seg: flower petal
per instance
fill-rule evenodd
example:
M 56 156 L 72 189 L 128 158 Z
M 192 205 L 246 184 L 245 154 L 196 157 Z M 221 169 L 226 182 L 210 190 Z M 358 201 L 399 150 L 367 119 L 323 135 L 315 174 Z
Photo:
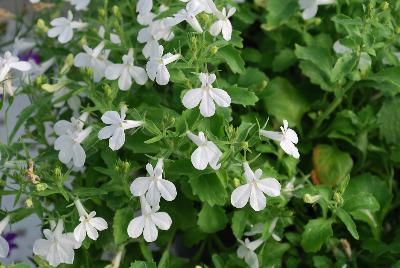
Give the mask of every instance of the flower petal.
M 91 238 L 93 240 L 97 240 L 99 236 L 98 231 L 92 226 L 90 222 L 89 222 L 85 224 L 86 228 L 86 232 L 89 238 Z
M 183 105 L 188 109 L 193 109 L 191 108 L 197 107 L 202 99 L 202 95 L 203 93 L 201 88 L 194 88 L 196 89 L 191 89 L 185 93 L 185 94 L 182 100 Z
M 131 183 L 130 188 L 130 192 L 135 196 L 140 196 L 144 194 L 148 189 L 150 185 L 151 181 L 151 178 L 147 177 L 138 177 Z
M 264 178 L 266 179 L 259 180 L 257 183 L 258 186 L 261 190 L 262 191 L 269 196 L 274 197 L 279 196 L 280 194 L 281 186 L 279 182 L 274 178 Z
M 105 70 L 105 77 L 109 80 L 114 80 L 121 76 L 121 72 L 122 73 L 124 69 L 124 65 L 122 64 L 110 64 Z
M 4 258 L 8 256 L 9 252 L 9 245 L 7 241 L 2 237 L 0 235 L 0 258 Z
M 86 154 L 84 150 L 80 144 L 74 144 L 72 147 L 73 158 L 74 166 L 77 167 L 81 167 L 84 165 L 86 157 Z
M 127 229 L 128 235 L 129 237 L 133 238 L 137 238 L 143 233 L 144 225 L 144 218 L 143 216 L 139 216 L 130 221 L 130 222 Z
M 84 240 L 86 236 L 86 228 L 84 223 L 82 221 L 74 230 L 74 237 L 76 240 L 76 241 L 80 242 L 84 241 Z
M 148 242 L 153 242 L 157 239 L 158 235 L 158 231 L 155 224 L 151 219 L 147 218 L 145 221 L 143 233 L 145 241 Z
M 122 147 L 125 142 L 125 136 L 124 129 L 121 127 L 117 127 L 113 135 L 109 140 L 109 147 L 114 151 L 118 150 Z
M 119 113 L 115 111 L 106 111 L 101 118 L 102 122 L 106 124 L 118 124 L 122 121 L 121 120 Z
M 214 115 L 215 113 L 215 105 L 213 100 L 209 94 L 208 93 L 204 93 L 200 105 L 200 113 L 205 117 L 210 117 Z
M 73 132 L 73 126 L 71 122 L 64 120 L 60 120 L 54 125 L 54 129 L 55 133 L 59 136 L 66 134 L 69 131 Z
M 164 212 L 159 212 L 152 214 L 151 217 L 152 220 L 157 227 L 162 230 L 168 230 L 170 227 L 172 223 L 172 220 L 168 213 Z
M 163 179 L 159 179 L 157 183 L 157 186 L 160 192 L 162 197 L 167 201 L 171 201 L 175 199 L 177 195 L 177 193 L 175 185 L 171 182 L 167 180 Z
M 260 135 L 261 135 L 268 138 L 272 139 L 276 141 L 281 141 L 283 138 L 283 136 L 281 132 L 269 131 L 263 130 L 261 130 L 259 131 Z
M 114 133 L 117 127 L 117 125 L 110 125 L 101 129 L 98 134 L 98 138 L 101 140 L 110 138 Z
M 204 147 L 200 146 L 192 153 L 191 157 L 191 161 L 194 167 L 199 170 L 204 170 L 207 166 L 209 158 L 207 154 L 207 150 Z
M 107 223 L 103 218 L 99 217 L 95 217 L 91 219 L 90 222 L 93 227 L 100 231 L 102 231 L 108 228 L 108 224 Z
M 250 204 L 252 208 L 256 211 L 260 211 L 264 209 L 266 206 L 266 198 L 263 192 L 259 189 L 253 186 L 251 187 L 250 198 Z
M 249 199 L 250 195 L 250 187 L 249 183 L 244 185 L 239 186 L 232 192 L 231 197 L 231 203 L 234 207 L 239 208 L 243 208 L 247 203 Z
M 212 88 L 209 93 L 210 93 L 211 98 L 215 101 L 216 104 L 222 107 L 229 107 L 231 103 L 231 99 L 227 92 L 221 89 L 216 88 Z

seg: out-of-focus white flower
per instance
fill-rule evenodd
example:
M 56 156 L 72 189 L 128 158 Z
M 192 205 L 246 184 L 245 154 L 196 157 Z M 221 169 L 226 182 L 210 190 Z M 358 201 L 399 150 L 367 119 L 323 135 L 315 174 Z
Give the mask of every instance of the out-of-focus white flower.
M 320 5 L 327 5 L 336 3 L 336 0 L 299 0 L 300 9 L 303 11 L 302 14 L 302 16 L 304 20 L 308 20 L 315 17 L 317 13 L 319 4 Z
M 10 73 L 11 70 L 17 70 L 23 72 L 27 72 L 32 69 L 32 67 L 30 63 L 25 61 L 21 61 L 16 57 L 11 54 L 12 53 L 8 51 L 4 53 L 3 57 L 0 57 L 0 94 L 2 94 L 6 91 L 11 97 L 14 93 L 14 90 L 13 81 L 12 77 Z
M 179 59 L 182 56 L 179 54 L 174 54 L 168 53 L 163 56 L 163 51 L 164 49 L 162 45 L 157 46 L 159 47 L 152 47 L 149 60 L 146 66 L 146 70 L 149 78 L 153 81 L 155 80 L 159 85 L 164 85 L 168 84 L 170 77 L 169 71 L 166 66 L 167 65 Z
M 202 84 L 200 88 L 191 89 L 187 91 L 182 100 L 184 106 L 189 109 L 196 107 L 200 104 L 200 113 L 205 117 L 210 117 L 214 115 L 216 110 L 215 103 L 219 106 L 224 107 L 229 107 L 231 103 L 231 99 L 227 92 L 221 89 L 212 87 L 212 83 L 215 82 L 216 78 L 215 74 L 199 73 L 199 79 Z
M 110 36 L 110 40 L 113 44 L 117 44 L 117 45 L 121 44 L 121 40 L 119 36 L 115 31 L 114 28 L 110 33 L 109 38 Z M 100 26 L 98 32 L 99 38 L 100 36 L 103 40 L 105 37 L 105 30 L 104 26 Z
M 39 0 L 30 0 L 31 3 L 36 4 L 34 3 L 39 3 L 41 1 Z
M 111 63 L 107 60 L 108 56 L 108 51 L 102 53 L 104 46 L 104 42 L 102 41 L 93 49 L 85 45 L 84 44 L 83 48 L 85 52 L 81 52 L 76 55 L 74 59 L 74 65 L 77 67 L 85 67 L 93 69 L 93 81 L 98 82 L 104 77 L 105 69 Z
M 146 72 L 144 68 L 133 65 L 134 59 L 133 54 L 133 50 L 134 49 L 130 48 L 128 54 L 122 57 L 123 64 L 111 64 L 106 68 L 105 73 L 105 77 L 110 80 L 118 79 L 118 85 L 121 90 L 127 90 L 131 88 L 132 82 L 132 78 L 138 85 L 144 85 L 147 81 L 148 77 Z
M 81 106 L 81 101 L 79 96 L 77 95 L 73 95 L 65 101 L 66 100 L 59 100 L 68 95 L 71 93 L 71 89 L 65 86 L 62 87 L 62 88 L 54 92 L 51 100 L 55 108 L 64 108 L 65 102 L 67 102 L 68 107 L 73 111 L 73 115 L 76 116 L 79 112 L 79 110 Z
M 45 259 L 49 264 L 53 266 L 57 266 L 62 263 L 69 264 L 73 264 L 74 258 L 74 249 L 79 249 L 82 244 L 75 240 L 73 233 L 63 233 L 64 229 L 63 222 L 60 218 L 54 230 L 45 229 L 43 233 L 46 239 L 39 239 L 35 241 L 33 248 L 33 253 Z
M 58 37 L 58 41 L 63 44 L 69 42 L 73 37 L 74 32 L 72 31 L 75 29 L 81 29 L 87 26 L 87 24 L 80 21 L 73 21 L 73 15 L 71 11 L 68 11 L 68 15 L 67 18 L 63 17 L 61 17 L 54 19 L 50 22 L 50 25 L 54 27 L 53 28 L 49 30 L 47 34 L 51 38 L 53 38 Z
M 153 6 L 153 0 L 139 0 L 137 3 L 136 8 L 136 12 L 143 14 L 151 12 L 151 10 Z
M 281 126 L 281 132 L 278 132 L 262 130 L 259 131 L 260 135 L 261 135 L 274 140 L 280 142 L 280 146 L 287 154 L 292 156 L 297 159 L 298 159 L 300 155 L 296 146 L 294 145 L 298 143 L 298 137 L 294 130 L 290 128 L 288 128 L 288 124 L 287 120 L 283 120 L 283 126 Z
M 154 169 L 152 165 L 149 162 L 146 166 L 146 169 L 149 175 L 148 177 L 139 177 L 134 180 L 131 185 L 130 188 L 131 193 L 135 196 L 141 196 L 145 194 L 147 200 L 151 206 L 158 206 L 161 196 L 167 201 L 171 201 L 175 199 L 177 194 L 176 188 L 174 184 L 167 180 L 162 178 L 163 174 L 163 159 L 159 159 Z
M 203 30 L 199 22 L 196 17 L 196 16 L 204 10 L 202 6 L 198 5 L 189 5 L 184 9 L 182 9 L 175 14 L 171 17 L 165 19 L 167 26 L 171 27 L 176 25 L 184 21 L 185 21 L 190 24 L 193 29 L 198 32 L 202 34 Z
M 371 67 L 372 61 L 372 60 L 368 53 L 364 52 L 361 52 L 357 68 L 361 71 L 363 71 L 367 70 Z M 333 48 L 334 52 L 338 54 L 347 54 L 352 53 L 352 49 L 345 46 L 338 40 L 334 43 Z
M 74 230 L 74 236 L 77 242 L 81 242 L 85 239 L 86 235 L 92 240 L 96 240 L 99 236 L 98 231 L 102 231 L 108 228 L 108 224 L 104 219 L 100 217 L 95 217 L 97 212 L 93 211 L 88 214 L 86 210 L 79 199 L 76 199 L 74 202 L 77 209 L 80 217 L 79 219 L 80 223 Z
M 162 40 L 169 41 L 173 38 L 173 34 L 171 31 L 171 27 L 167 26 L 165 18 L 160 20 L 151 21 L 148 26 L 140 30 L 137 37 L 138 42 L 145 43 L 145 45 L 142 51 L 143 55 L 147 58 L 149 58 L 152 51 L 158 49 L 159 45 L 158 41 L 162 39 Z
M 122 147 L 125 142 L 125 130 L 139 127 L 139 126 L 143 125 L 143 121 L 126 120 L 126 108 L 121 108 L 120 114 L 115 111 L 108 111 L 104 113 L 101 119 L 104 123 L 108 125 L 100 130 L 98 134 L 98 138 L 102 140 L 105 139 L 109 139 L 109 146 L 113 151 L 118 150 Z
M 207 0 L 180 0 L 181 2 L 185 2 L 187 3 L 186 8 L 187 10 L 196 9 L 200 9 L 200 12 L 204 12 L 210 14 L 212 13 L 212 11 L 209 5 Z
M 26 38 L 22 38 L 16 37 L 14 40 L 13 44 L 10 47 L 10 49 L 13 55 L 18 55 L 21 53 L 26 52 L 32 49 L 36 46 L 36 42 L 30 39 Z
M 194 167 L 199 170 L 203 170 L 207 167 L 208 163 L 214 170 L 218 170 L 222 164 L 218 164 L 219 160 L 222 155 L 222 153 L 216 145 L 212 141 L 208 141 L 203 132 L 199 132 L 198 136 L 189 131 L 187 134 L 188 138 L 194 142 L 198 147 L 191 155 L 191 161 Z
M 237 10 L 233 7 L 229 8 L 228 10 L 224 7 L 221 12 L 213 5 L 211 8 L 213 12 L 213 13 L 218 19 L 217 21 L 212 24 L 209 30 L 210 34 L 214 36 L 215 36 L 219 35 L 222 31 L 222 35 L 225 40 L 228 41 L 231 39 L 232 33 L 232 27 L 231 23 L 229 19 L 232 15 L 233 16 L 236 11 Z
M 54 63 L 54 58 L 50 58 L 50 59 L 40 64 L 38 64 L 34 61 L 33 60 L 29 60 L 29 62 L 31 65 L 31 69 L 27 72 L 23 74 L 22 78 L 26 83 L 35 79 L 39 76 L 45 73 Z
M 237 208 L 241 208 L 245 206 L 250 198 L 250 204 L 252 208 L 256 211 L 263 210 L 266 206 L 266 198 L 264 194 L 273 197 L 279 196 L 281 187 L 280 183 L 274 178 L 268 178 L 260 179 L 262 175 L 261 169 L 257 169 L 254 173 L 251 169 L 248 163 L 244 161 L 243 165 L 244 169 L 244 175 L 247 181 L 247 184 L 237 187 L 232 193 L 231 198 L 231 202 L 233 206 Z
M 333 44 L 333 49 L 335 53 L 340 54 L 344 54 L 353 52 L 352 51 L 352 49 L 345 46 L 338 40 Z
M 90 0 L 67 0 L 73 7 L 74 5 L 75 10 L 79 11 L 82 10 L 87 10 L 88 5 L 90 4 Z
M 237 256 L 242 259 L 248 264 L 250 268 L 258 268 L 259 266 L 257 255 L 254 251 L 264 242 L 262 239 L 258 239 L 254 241 L 250 242 L 250 241 L 247 237 L 244 242 L 239 240 L 240 245 L 241 244 L 238 248 L 237 252 Z
M 172 224 L 172 220 L 168 213 L 164 212 L 158 212 L 159 206 L 150 207 L 144 196 L 140 196 L 141 207 L 141 211 L 142 215 L 131 220 L 128 226 L 127 230 L 129 237 L 133 238 L 137 238 L 143 234 L 145 241 L 150 242 L 154 242 L 158 236 L 158 232 L 157 228 L 163 230 L 168 230 Z
M 8 224 L 10 219 L 10 218 L 8 215 L 0 221 L 0 258 L 4 258 L 8 256 L 9 252 L 9 245 L 6 239 L 4 239 L 1 235 Z
M 67 164 L 72 160 L 75 167 L 81 167 L 85 164 L 86 154 L 81 144 L 88 136 L 92 130 L 92 127 L 90 127 L 83 129 L 85 118 L 88 114 L 83 114 L 79 119 L 71 118 L 71 122 L 64 120 L 60 120 L 54 125 L 54 129 L 55 133 L 59 136 L 56 140 L 54 144 L 54 148 L 59 151 L 59 159 L 62 163 Z

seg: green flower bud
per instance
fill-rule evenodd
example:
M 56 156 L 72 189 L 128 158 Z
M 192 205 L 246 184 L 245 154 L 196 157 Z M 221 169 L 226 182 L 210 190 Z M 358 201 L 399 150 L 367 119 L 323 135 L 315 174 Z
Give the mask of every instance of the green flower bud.
M 390 5 L 386 0 L 385 3 L 384 1 L 381 5 L 381 9 L 383 10 L 385 10 L 389 9 Z
M 113 90 L 110 85 L 106 84 L 104 85 L 104 89 L 105 97 L 107 98 L 111 98 L 113 94 Z
M 101 8 L 97 11 L 99 12 L 99 16 L 101 17 L 105 17 L 106 16 L 106 12 L 104 8 Z
M 42 19 L 38 19 L 37 24 L 36 22 L 36 27 L 38 31 L 43 33 L 47 33 L 49 29 L 48 28 L 46 25 L 45 21 Z
M 219 48 L 217 46 L 213 46 L 210 50 L 211 54 L 213 54 L 213 55 L 217 53 Z
M 309 194 L 305 194 L 303 197 L 303 200 L 305 203 L 312 204 L 316 203 L 319 199 L 320 201 L 321 196 L 319 195 L 317 195 L 313 196 Z
M 241 183 L 239 179 L 238 178 L 234 178 L 233 183 L 235 187 L 237 187 L 241 185 Z
M 337 192 L 335 192 L 333 198 L 337 204 L 341 205 L 341 203 L 342 205 L 344 201 L 342 196 Z
M 33 202 L 31 198 L 27 198 L 25 201 L 25 206 L 28 208 L 32 208 L 33 206 Z
M 245 141 L 241 143 L 241 146 L 243 150 L 247 150 L 249 147 L 249 145 L 247 141 Z
M 87 45 L 87 41 L 86 36 L 84 36 L 80 39 L 79 44 L 80 46 L 84 46 Z
M 112 9 L 114 16 L 116 16 L 118 20 L 121 20 L 122 19 L 120 11 L 118 6 L 114 5 L 112 8 Z
M 68 55 L 65 59 L 64 65 L 63 66 L 60 72 L 63 75 L 67 73 L 68 73 L 68 72 L 73 65 L 74 57 L 74 55 L 72 54 L 68 54 Z
M 48 187 L 46 183 L 39 183 L 37 184 L 36 185 L 36 190 L 39 192 L 46 190 Z

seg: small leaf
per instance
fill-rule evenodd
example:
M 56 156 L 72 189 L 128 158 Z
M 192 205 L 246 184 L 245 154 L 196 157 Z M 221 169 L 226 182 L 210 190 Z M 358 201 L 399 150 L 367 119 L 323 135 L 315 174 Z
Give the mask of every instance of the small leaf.
M 320 250 L 323 244 L 327 242 L 329 238 L 333 236 L 332 223 L 331 219 L 318 218 L 320 219 L 315 219 L 311 220 L 306 224 L 305 229 L 302 235 L 301 244 L 306 252 L 316 252 Z
M 239 87 L 233 86 L 235 87 L 229 87 L 225 89 L 231 98 L 232 103 L 236 104 L 240 104 L 246 106 L 250 105 L 251 106 L 255 105 L 258 101 L 259 100 L 255 93 L 250 91 L 245 88 Z
M 228 221 L 227 217 L 223 208 L 216 206 L 209 206 L 208 204 L 204 204 L 198 216 L 198 220 L 197 223 L 200 228 L 203 232 L 209 233 L 213 233 L 223 229 Z
M 237 239 L 241 239 L 247 223 L 246 220 L 247 222 L 248 213 L 244 210 L 236 210 L 233 214 L 232 220 L 232 224 L 231 226 L 233 233 Z
M 345 54 L 339 58 L 335 64 L 331 73 L 331 81 L 334 82 L 341 80 L 344 78 L 353 71 L 353 69 L 357 66 L 358 60 L 358 59 L 355 55 L 351 54 Z
M 137 261 L 136 261 L 133 263 L 131 263 L 130 268 L 156 268 L 156 263 L 154 262 Z
M 222 60 L 226 62 L 233 73 L 242 73 L 246 72 L 244 67 L 245 63 L 241 57 L 240 52 L 240 51 L 234 48 L 230 45 L 223 47 L 218 50 L 217 54 Z
M 219 178 L 214 174 L 208 174 L 195 177 L 191 177 L 189 181 L 193 191 L 193 194 L 197 195 L 201 201 L 206 202 L 211 206 L 218 205 L 224 205 L 227 198 L 228 194 L 226 190 L 222 184 Z
M 349 214 L 344 210 L 340 208 L 337 208 L 336 214 L 345 225 L 347 229 L 355 239 L 359 240 L 359 237 L 356 226 L 353 220 Z
M 127 232 L 127 228 L 129 224 L 129 223 L 133 218 L 133 213 L 131 208 L 121 208 L 123 209 L 118 209 L 115 213 L 113 221 L 113 230 L 114 240 L 116 244 L 120 244 L 126 241 L 129 237 Z

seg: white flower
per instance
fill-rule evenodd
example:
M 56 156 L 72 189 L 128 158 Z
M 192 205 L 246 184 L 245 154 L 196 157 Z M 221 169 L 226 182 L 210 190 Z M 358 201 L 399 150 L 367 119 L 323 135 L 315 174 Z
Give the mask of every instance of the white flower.
M 182 9 L 172 16 L 174 17 L 166 18 L 166 24 L 171 27 L 176 25 L 184 21 L 185 21 L 190 24 L 193 29 L 200 33 L 204 32 L 203 31 L 199 22 L 196 17 L 196 16 L 204 10 L 202 6 L 198 5 L 189 5 L 185 8 L 187 9 Z
M 363 71 L 367 70 L 371 67 L 372 61 L 372 60 L 368 53 L 364 52 L 361 52 L 357 68 L 361 71 Z M 347 54 L 352 53 L 352 49 L 345 46 L 338 40 L 334 43 L 333 48 L 334 52 L 338 54 Z
M 33 253 L 45 259 L 49 264 L 53 266 L 57 266 L 62 263 L 69 264 L 73 264 L 74 258 L 74 249 L 78 249 L 81 245 L 81 243 L 77 242 L 74 237 L 73 233 L 63 233 L 64 229 L 63 222 L 60 218 L 54 230 L 45 229 L 43 233 L 46 239 L 39 239 L 35 241 L 33 248 Z
M 151 10 L 153 6 L 153 0 L 139 0 L 137 3 L 136 7 L 136 11 L 140 14 L 142 14 L 149 13 Z
M 74 230 L 74 237 L 76 241 L 81 242 L 85 239 L 86 235 L 92 240 L 96 240 L 99 236 L 98 231 L 102 231 L 108 228 L 108 224 L 104 219 L 100 217 L 95 217 L 97 212 L 93 211 L 88 214 L 86 210 L 78 198 L 74 202 L 77 209 L 80 217 L 79 219 L 80 223 Z
M 259 223 L 252 226 L 252 227 L 250 231 L 244 233 L 245 236 L 252 236 L 260 234 L 262 234 L 264 230 L 264 225 L 263 223 Z M 279 241 L 277 242 L 281 241 L 281 238 L 277 235 L 274 232 L 277 222 L 279 218 L 278 217 L 274 217 L 276 218 L 273 218 L 269 226 L 268 231 L 268 232 L 274 240 Z
M 264 194 L 273 197 L 279 196 L 281 187 L 280 183 L 274 178 L 266 178 L 260 179 L 262 175 L 261 169 L 257 169 L 254 173 L 247 162 L 243 162 L 244 171 L 244 175 L 247 181 L 247 184 L 237 187 L 232 193 L 231 198 L 231 202 L 233 206 L 237 208 L 241 208 L 245 206 L 250 198 L 250 204 L 252 208 L 256 211 L 263 210 L 266 206 L 266 198 Z
M 151 208 L 144 197 L 142 195 L 140 199 L 141 203 L 141 211 L 142 215 L 131 220 L 128 226 L 127 230 L 129 237 L 133 238 L 137 238 L 143 233 L 145 241 L 150 242 L 154 242 L 158 236 L 158 232 L 157 228 L 163 230 L 168 230 L 172 224 L 172 220 L 168 213 L 164 212 L 158 212 L 159 208 L 158 206 Z
M 181 55 L 179 54 L 174 54 L 168 53 L 164 55 L 163 54 L 164 47 L 160 45 L 156 47 L 152 47 L 150 54 L 150 58 L 146 66 L 146 70 L 149 77 L 152 81 L 156 81 L 160 85 L 165 85 L 169 82 L 170 76 L 169 72 L 166 66 L 167 65 L 179 59 Z
M 73 7 L 74 5 L 75 10 L 79 11 L 80 10 L 87 10 L 87 6 L 90 4 L 90 0 L 67 0 Z
M 194 167 L 199 170 L 203 170 L 207 167 L 208 163 L 214 170 L 218 170 L 222 164 L 218 164 L 219 160 L 222 155 L 222 153 L 216 145 L 212 141 L 208 141 L 203 132 L 199 132 L 198 136 L 189 131 L 187 134 L 188 138 L 194 142 L 198 147 L 191 155 L 191 161 Z
M 215 74 L 200 73 L 199 78 L 202 84 L 200 88 L 191 89 L 187 91 L 182 100 L 183 105 L 188 109 L 192 109 L 200 104 L 200 113 L 205 117 L 212 117 L 215 113 L 215 106 L 214 102 L 221 107 L 229 107 L 231 103 L 231 99 L 227 92 L 221 89 L 217 88 L 213 88 L 212 84 L 216 79 Z
M 210 14 L 212 13 L 212 10 L 209 5 L 208 0 L 180 0 L 181 2 L 185 2 L 187 3 L 186 8 L 187 9 L 189 10 L 194 8 L 199 9 L 200 9 L 200 12 L 204 12 Z
M 237 252 L 237 256 L 242 259 L 248 264 L 250 268 L 258 268 L 259 266 L 257 255 L 254 251 L 264 242 L 262 239 L 258 239 L 254 241 L 250 242 L 250 241 L 247 237 L 244 242 L 243 242 L 239 240 L 240 245 L 241 244 L 238 248 Z
M 16 57 L 11 54 L 12 53 L 8 51 L 4 53 L 3 57 L 0 57 L 0 82 L 3 82 L 7 76 L 9 72 L 13 69 L 25 72 L 29 71 L 32 67 L 30 63 L 25 61 L 21 61 Z
M 213 8 L 213 11 L 214 15 L 219 19 L 217 21 L 212 24 L 209 30 L 210 34 L 214 36 L 215 36 L 219 35 L 222 31 L 222 35 L 225 40 L 228 41 L 231 39 L 232 31 L 232 27 L 231 23 L 229 19 L 236 11 L 237 10 L 233 7 L 229 8 L 228 12 L 225 7 L 224 7 L 221 12 L 215 8 Z
M 67 88 L 64 84 L 60 89 L 54 92 L 51 101 L 52 102 L 54 107 L 57 108 L 67 108 L 64 106 L 66 101 L 68 106 L 73 112 L 73 115 L 79 115 L 79 110 L 81 106 L 81 102 L 80 97 L 79 95 L 74 95 L 70 96 L 71 94 L 71 89 Z M 66 100 L 61 100 L 59 99 L 64 99 L 64 97 L 69 95 L 70 97 L 65 101 Z
M 261 135 L 274 140 L 280 142 L 280 146 L 284 151 L 286 153 L 289 155 L 293 156 L 294 158 L 298 159 L 300 155 L 296 146 L 294 145 L 298 143 L 298 139 L 297 135 L 293 129 L 289 128 L 288 129 L 288 124 L 287 120 L 283 120 L 283 126 L 281 126 L 281 132 L 268 131 L 264 130 L 260 130 L 260 135 Z
M 121 64 L 112 64 L 107 67 L 105 71 L 105 77 L 110 80 L 114 80 L 118 78 L 118 85 L 121 90 L 127 90 L 131 87 L 133 78 L 137 84 L 142 85 L 146 83 L 148 78 L 145 69 L 140 67 L 134 66 L 133 50 L 134 49 L 130 48 L 128 54 L 122 57 L 123 63 Z
M 105 53 L 101 53 L 104 47 L 104 42 L 102 41 L 93 49 L 85 45 L 83 46 L 84 52 L 79 53 L 75 56 L 74 61 L 74 65 L 77 67 L 85 67 L 93 69 L 93 82 L 99 82 L 104 76 L 105 70 L 109 63 L 107 59 L 109 51 L 106 50 Z
M 6 239 L 4 239 L 1 235 L 4 230 L 8 224 L 10 219 L 10 218 L 8 215 L 0 221 L 0 258 L 4 258 L 8 256 L 9 250 L 9 245 Z
M 163 20 L 158 20 L 149 22 L 148 26 L 140 30 L 137 37 L 138 42 L 142 43 L 146 43 L 142 51 L 145 58 L 149 58 L 152 50 L 158 49 L 159 45 L 158 41 L 162 39 L 166 41 L 170 41 L 174 36 L 171 31 L 171 27 L 166 25 L 166 19 L 161 19 Z M 145 19 L 148 20 L 149 18 Z
M 119 36 L 115 32 L 115 30 L 112 30 L 110 33 L 110 41 L 114 44 L 121 44 L 121 40 Z M 103 40 L 105 37 L 105 30 L 104 26 L 100 26 L 98 32 L 99 38 L 100 36 Z
M 130 188 L 131 193 L 135 196 L 141 196 L 146 194 L 146 198 L 149 203 L 153 206 L 157 206 L 160 201 L 160 197 L 162 197 L 167 201 L 171 201 L 175 199 L 177 194 L 176 188 L 173 183 L 167 180 L 162 178 L 163 172 L 163 159 L 159 159 L 154 169 L 152 165 L 149 162 L 146 166 L 146 169 L 149 175 L 148 177 L 139 177 L 134 180 L 131 185 Z
M 54 38 L 58 36 L 58 41 L 63 44 L 69 42 L 73 37 L 73 30 L 75 29 L 79 29 L 83 28 L 87 26 L 87 24 L 79 21 L 73 21 L 73 15 L 71 11 L 68 11 L 68 15 L 67 18 L 63 17 L 61 17 L 54 19 L 50 22 L 50 25 L 54 27 L 53 28 L 49 30 L 47 34 L 50 38 Z
M 113 151 L 118 150 L 122 147 L 125 142 L 125 130 L 139 127 L 144 123 L 140 121 L 129 120 L 125 120 L 126 116 L 126 108 L 122 108 L 120 114 L 115 111 L 108 111 L 104 113 L 101 119 L 105 124 L 110 125 L 101 129 L 98 134 L 98 138 L 102 140 L 105 139 L 109 139 L 109 146 Z
M 302 15 L 302 16 L 304 20 L 308 20 L 315 17 L 317 13 L 319 4 L 320 5 L 327 5 L 332 4 L 336 2 L 336 0 L 299 0 L 300 9 L 303 10 Z
M 39 3 L 41 1 L 39 0 L 30 0 L 31 3 L 36 4 L 34 3 Z
M 12 54 L 17 55 L 22 54 L 20 53 L 26 52 L 31 50 L 37 45 L 35 41 L 28 38 L 20 38 L 17 36 L 14 40 L 13 44 L 10 47 Z
M 338 40 L 333 44 L 333 49 L 335 53 L 340 54 L 344 54 L 353 52 L 352 51 L 352 49 L 345 46 Z
M 71 118 L 71 122 L 64 120 L 60 120 L 54 125 L 54 129 L 55 133 L 59 136 L 55 141 L 54 146 L 55 150 L 59 150 L 60 151 L 58 156 L 60 161 L 65 164 L 67 164 L 72 160 L 75 167 L 81 167 L 85 164 L 86 154 L 81 144 L 88 136 L 92 130 L 92 127 L 89 127 L 83 130 L 83 117 L 88 115 L 85 114 L 78 119 Z

